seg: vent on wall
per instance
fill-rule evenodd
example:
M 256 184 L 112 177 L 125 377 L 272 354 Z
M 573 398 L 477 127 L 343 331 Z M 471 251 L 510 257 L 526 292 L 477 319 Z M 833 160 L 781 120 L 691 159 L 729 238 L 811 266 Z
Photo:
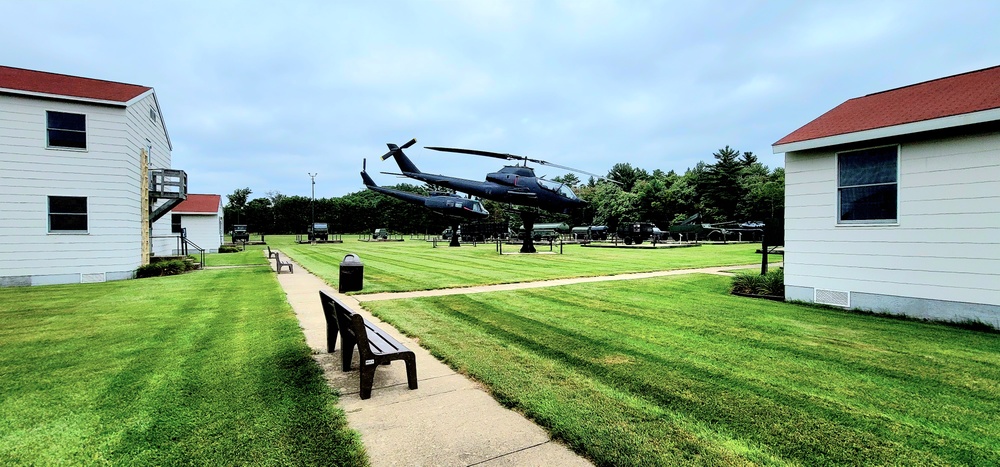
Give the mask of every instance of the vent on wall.
M 814 302 L 816 303 L 836 306 L 848 308 L 850 307 L 850 292 L 819 289 L 814 289 Z
M 91 283 L 106 282 L 106 278 L 105 273 L 81 273 L 81 283 Z

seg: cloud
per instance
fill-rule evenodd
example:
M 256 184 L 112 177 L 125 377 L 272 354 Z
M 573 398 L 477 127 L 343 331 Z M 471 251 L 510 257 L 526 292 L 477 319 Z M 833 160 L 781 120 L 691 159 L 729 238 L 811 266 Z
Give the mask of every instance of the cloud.
M 1000 63 L 1000 37 L 989 32 L 1000 18 L 1000 6 L 989 2 L 744 2 L 507 1 L 279 2 L 249 1 L 160 3 L 99 0 L 88 2 L 5 2 L 0 42 L 17 46 L 0 48 L 0 64 L 155 86 L 174 145 L 173 166 L 186 170 L 197 191 L 225 194 L 249 185 L 256 195 L 275 190 L 300 195 L 310 188 L 307 172 L 317 172 L 317 196 L 337 196 L 361 189 L 357 171 L 365 157 L 373 170 L 396 170 L 391 162 L 376 161 L 388 142 L 401 143 L 416 136 L 422 144 L 476 148 L 522 154 L 603 174 L 619 161 L 645 168 L 682 171 L 724 145 L 755 152 L 771 167 L 781 165 L 780 156 L 771 156 L 769 144 L 844 100 L 872 92 Z M 415 147 L 411 157 L 424 170 L 478 179 L 501 165 L 497 160 L 440 154 Z

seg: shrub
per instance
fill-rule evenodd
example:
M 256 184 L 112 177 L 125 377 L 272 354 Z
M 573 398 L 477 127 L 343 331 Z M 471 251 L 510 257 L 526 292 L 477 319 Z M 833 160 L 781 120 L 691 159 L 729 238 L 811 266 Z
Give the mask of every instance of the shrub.
M 764 275 L 753 273 L 739 273 L 734 276 L 732 283 L 731 292 L 752 295 L 763 295 L 784 296 L 783 269 L 777 268 L 769 271 Z
M 784 296 L 784 286 L 783 267 L 770 270 L 766 275 L 763 276 L 764 280 L 764 288 L 766 291 L 765 295 Z
M 162 261 L 141 266 L 136 271 L 136 278 L 142 278 L 164 276 L 175 275 L 180 274 L 190 269 L 188 264 L 181 260 L 172 260 L 168 261 Z
M 235 246 L 224 245 L 219 247 L 218 252 L 219 253 L 233 253 L 241 251 Z
M 136 271 L 136 278 L 140 278 L 155 277 L 162 275 L 162 263 L 150 263 L 152 264 L 143 265 L 139 267 Z

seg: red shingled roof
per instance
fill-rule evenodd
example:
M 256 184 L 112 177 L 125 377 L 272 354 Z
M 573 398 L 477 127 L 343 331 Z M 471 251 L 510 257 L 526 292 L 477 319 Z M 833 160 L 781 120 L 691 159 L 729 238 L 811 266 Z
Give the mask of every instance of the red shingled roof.
M 980 70 L 929 81 L 848 100 L 773 144 L 779 145 L 934 119 L 993 109 L 1000 108 L 1000 66 Z
M 0 90 L 5 89 L 100 100 L 124 103 L 148 91 L 153 88 L 143 86 L 65 75 L 10 67 L 0 66 Z
M 178 213 L 199 213 L 214 214 L 218 212 L 222 196 L 213 194 L 188 194 L 186 199 L 173 208 L 171 212 Z

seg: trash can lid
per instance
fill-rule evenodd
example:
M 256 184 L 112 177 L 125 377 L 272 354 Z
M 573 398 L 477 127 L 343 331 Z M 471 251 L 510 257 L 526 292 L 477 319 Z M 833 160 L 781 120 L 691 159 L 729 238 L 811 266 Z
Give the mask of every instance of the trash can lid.
M 361 265 L 362 263 L 359 256 L 355 254 L 346 254 L 344 260 L 339 264 L 344 265 Z

